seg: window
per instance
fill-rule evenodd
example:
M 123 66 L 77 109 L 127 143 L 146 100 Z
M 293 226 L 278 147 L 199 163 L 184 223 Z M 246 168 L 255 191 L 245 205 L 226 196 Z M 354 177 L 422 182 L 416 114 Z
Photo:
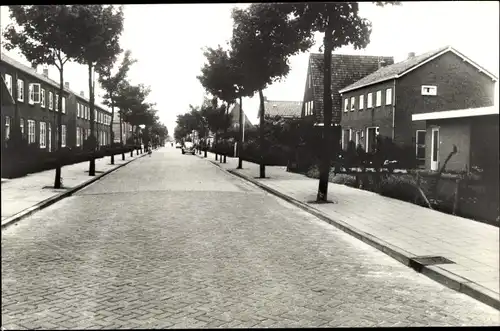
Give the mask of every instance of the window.
M 46 148 L 46 123 L 44 122 L 40 122 L 40 137 L 39 142 L 40 148 Z
M 51 124 L 52 123 L 48 122 L 48 150 L 50 151 L 52 150 L 51 146 L 52 147 L 51 143 L 52 141 L 52 135 Z
M 49 95 L 48 93 L 49 99 L 49 110 L 53 110 L 54 103 L 53 102 L 53 92 L 49 91 Z
M 87 138 L 91 136 L 91 132 L 89 127 L 87 130 Z
M 382 102 L 381 97 L 381 91 L 377 91 L 376 94 L 376 107 L 380 107 L 381 105 L 381 100 Z
M 9 92 L 12 97 L 13 95 L 13 93 L 12 88 L 13 90 L 12 83 L 12 76 L 8 74 L 5 74 L 5 79 L 4 77 L 5 83 Z
M 59 95 L 57 94 L 55 94 L 55 111 L 59 111 Z
M 97 122 L 97 110 L 94 110 L 94 122 Z
M 81 117 L 80 116 L 80 103 L 77 102 L 77 118 Z
M 28 100 L 29 104 L 41 103 L 40 102 L 40 84 L 34 83 L 30 83 L 29 86 L 29 102 Z
M 86 119 L 89 120 L 90 118 L 90 111 L 88 106 L 85 106 L 86 115 Z
M 82 128 L 78 127 L 76 129 L 76 146 L 80 146 L 81 142 L 80 143 L 81 135 L 81 129 Z
M 24 102 L 24 81 L 20 79 L 17 80 L 17 85 L 18 89 L 17 94 L 18 95 L 17 100 L 21 102 Z
M 367 98 L 367 108 L 373 108 L 373 95 L 372 93 L 368 93 Z
M 351 97 L 351 102 L 350 100 L 351 104 L 351 111 L 354 111 L 355 109 L 355 97 Z
M 416 130 L 416 156 L 417 162 L 419 167 L 425 166 L 425 155 L 426 135 L 426 131 L 424 130 Z
M 423 85 L 422 84 L 421 90 L 421 94 L 423 95 L 436 96 L 437 94 L 437 86 Z
M 66 125 L 62 125 L 62 132 L 61 130 L 62 134 L 61 142 L 61 147 L 66 147 Z
M 66 113 L 66 99 L 63 95 L 62 100 L 62 113 Z
M 364 95 L 360 95 L 359 98 L 359 102 L 358 109 L 360 110 L 364 109 Z
M 349 108 L 349 100 L 350 99 L 346 98 L 344 100 L 344 112 L 348 112 Z
M 40 93 L 41 99 L 41 107 L 44 108 L 46 107 L 45 94 L 45 89 L 41 89 L 41 95 Z
M 386 100 L 385 104 L 387 105 L 391 105 L 392 103 L 392 90 L 393 89 L 390 88 L 386 89 L 385 102 Z
M 20 127 L 21 137 L 24 137 L 24 120 L 22 117 L 20 120 Z
M 10 131 L 11 121 L 11 117 L 9 116 L 5 116 L 5 138 L 6 140 L 10 138 Z
M 33 120 L 28 120 L 28 144 L 35 143 L 35 121 Z

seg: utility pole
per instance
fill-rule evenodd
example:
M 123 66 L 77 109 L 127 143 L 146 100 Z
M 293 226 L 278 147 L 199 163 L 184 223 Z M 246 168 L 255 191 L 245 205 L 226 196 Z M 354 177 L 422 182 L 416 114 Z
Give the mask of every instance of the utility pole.
M 240 104 L 239 117 L 239 132 L 240 132 L 238 144 L 238 165 L 237 169 L 242 169 L 242 158 L 241 154 L 242 150 L 243 138 L 244 133 L 243 128 L 243 118 L 242 99 L 241 94 L 239 97 Z

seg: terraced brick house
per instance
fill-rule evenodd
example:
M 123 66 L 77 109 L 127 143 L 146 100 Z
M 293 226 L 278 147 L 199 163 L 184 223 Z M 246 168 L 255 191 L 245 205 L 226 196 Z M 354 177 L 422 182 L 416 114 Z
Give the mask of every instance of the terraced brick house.
M 426 166 L 425 158 L 431 151 L 426 147 L 437 143 L 431 136 L 431 129 L 427 128 L 425 120 L 412 121 L 412 115 L 472 108 L 488 107 L 493 105 L 496 77 L 452 47 L 447 46 L 419 55 L 411 52 L 406 60 L 393 64 L 388 64 L 339 90 L 342 96 L 342 144 L 344 148 L 350 140 L 360 145 L 367 151 L 372 151 L 375 147 L 376 136 L 381 135 L 392 138 L 398 144 L 415 146 L 415 152 L 421 167 Z M 457 132 L 450 131 L 447 139 L 454 139 L 453 136 L 465 134 L 463 130 L 456 127 Z M 431 167 L 435 169 L 439 160 Z
M 340 127 L 342 112 L 342 97 L 338 91 L 343 88 L 378 70 L 383 65 L 389 65 L 394 62 L 393 57 L 383 56 L 375 56 L 353 55 L 332 54 L 331 65 L 332 119 L 332 126 Z M 324 54 L 311 53 L 309 59 L 306 82 L 302 106 L 301 115 L 303 119 L 313 122 L 315 126 L 323 126 L 324 122 L 323 120 L 324 108 L 323 104 L 324 92 L 323 78 L 324 58 Z M 340 142 L 340 136 L 336 136 L 335 141 Z M 339 130 L 333 130 L 337 135 Z
M 56 147 L 59 83 L 48 77 L 48 69 L 44 68 L 42 74 L 38 73 L 37 68 L 24 65 L 2 53 L 0 60 L 0 74 L 8 93 L 12 98 L 14 105 L 4 106 L 2 101 L 1 115 L 3 124 L 2 139 L 3 145 L 10 137 L 11 128 L 14 122 L 16 103 L 20 117 L 19 123 L 22 136 L 30 144 L 34 144 L 47 151 L 54 151 Z M 88 135 L 90 127 L 90 115 L 88 110 L 89 100 L 82 95 L 76 95 L 69 87 L 69 83 L 65 81 L 62 110 L 62 147 L 77 147 L 82 145 L 83 141 Z M 97 135 L 101 145 L 108 144 L 109 138 L 110 113 L 105 106 L 96 105 L 96 111 L 98 118 Z

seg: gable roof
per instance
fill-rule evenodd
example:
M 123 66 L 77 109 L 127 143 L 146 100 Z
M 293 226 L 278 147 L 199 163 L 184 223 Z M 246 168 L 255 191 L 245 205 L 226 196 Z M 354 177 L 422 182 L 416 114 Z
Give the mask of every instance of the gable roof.
M 59 89 L 59 82 L 56 81 L 44 75 L 39 73 L 33 68 L 25 65 L 21 63 L 6 55 L 5 53 L 1 52 L 1 56 L 0 61 L 4 62 L 21 71 L 34 77 L 39 80 L 44 82 L 49 85 L 53 86 L 55 88 Z M 90 103 L 89 99 L 78 94 L 72 90 L 65 87 L 62 89 L 67 93 L 75 95 L 78 98 L 85 101 L 85 102 Z M 102 110 L 112 113 L 108 109 L 108 107 L 102 105 L 94 102 L 94 105 Z
M 265 111 L 265 115 L 273 117 L 277 116 L 284 117 L 301 117 L 302 101 L 272 101 L 268 100 L 264 102 Z M 260 111 L 259 113 L 259 119 L 260 117 Z
M 340 119 L 342 111 L 342 99 L 339 90 L 345 86 L 349 85 L 374 72 L 379 69 L 379 63 L 382 61 L 389 65 L 394 63 L 393 57 L 381 56 L 352 55 L 332 54 L 331 65 L 331 80 L 333 123 L 340 123 Z M 308 72 L 311 76 L 312 80 L 312 90 L 314 105 L 313 105 L 316 121 L 323 124 L 323 82 L 324 54 L 311 53 L 309 59 L 309 67 Z
M 450 46 L 445 46 L 440 48 L 424 53 L 394 64 L 383 67 L 369 75 L 343 88 L 338 92 L 343 93 L 374 84 L 388 80 L 399 78 L 416 69 L 426 63 L 450 51 L 454 53 L 477 68 L 496 81 L 496 77 L 467 58 L 462 54 Z
M 231 126 L 239 126 L 240 112 L 240 105 L 237 101 L 229 113 L 229 114 L 231 118 Z M 243 110 L 244 120 L 244 127 L 249 128 L 253 128 L 254 126 L 250 121 L 246 115 L 244 111 Z

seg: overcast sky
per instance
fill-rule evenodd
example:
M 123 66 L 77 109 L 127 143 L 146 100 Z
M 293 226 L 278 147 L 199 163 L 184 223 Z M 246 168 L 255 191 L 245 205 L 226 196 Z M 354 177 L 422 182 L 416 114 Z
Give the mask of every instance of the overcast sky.
M 131 49 L 134 58 L 138 60 L 129 73 L 130 81 L 135 84 L 142 83 L 151 86 L 150 102 L 156 102 L 160 117 L 172 134 L 175 126 L 176 115 L 187 112 L 189 104 L 200 105 L 205 92 L 196 77 L 204 63 L 203 46 L 215 47 L 219 44 L 224 45 L 231 37 L 232 28 L 231 9 L 246 4 L 155 4 L 151 5 L 126 5 L 124 31 L 121 38 L 122 49 Z M 499 3 L 495 1 L 455 1 L 451 2 L 404 2 L 401 6 L 380 8 L 370 3 L 360 3 L 360 15 L 372 21 L 371 42 L 364 51 L 354 51 L 351 47 L 335 50 L 339 54 L 359 54 L 393 56 L 396 62 L 404 60 L 409 52 L 422 53 L 446 45 L 451 45 L 497 76 L 499 72 Z M 287 79 L 268 88 L 264 93 L 271 100 L 302 100 L 305 84 L 308 56 L 308 52 L 291 58 L 292 69 Z M 88 97 L 87 69 L 82 65 L 70 63 L 65 70 L 65 80 L 70 82 L 70 88 L 77 92 L 84 90 Z M 252 122 L 257 122 L 258 95 L 251 99 L 243 99 L 243 108 Z M 2 29 L 10 23 L 8 8 L 2 5 L 0 21 Z M 9 56 L 29 65 L 17 51 L 9 51 Z M 49 68 L 49 76 L 58 81 L 57 68 Z M 320 45 L 320 37 L 310 51 L 317 52 Z

